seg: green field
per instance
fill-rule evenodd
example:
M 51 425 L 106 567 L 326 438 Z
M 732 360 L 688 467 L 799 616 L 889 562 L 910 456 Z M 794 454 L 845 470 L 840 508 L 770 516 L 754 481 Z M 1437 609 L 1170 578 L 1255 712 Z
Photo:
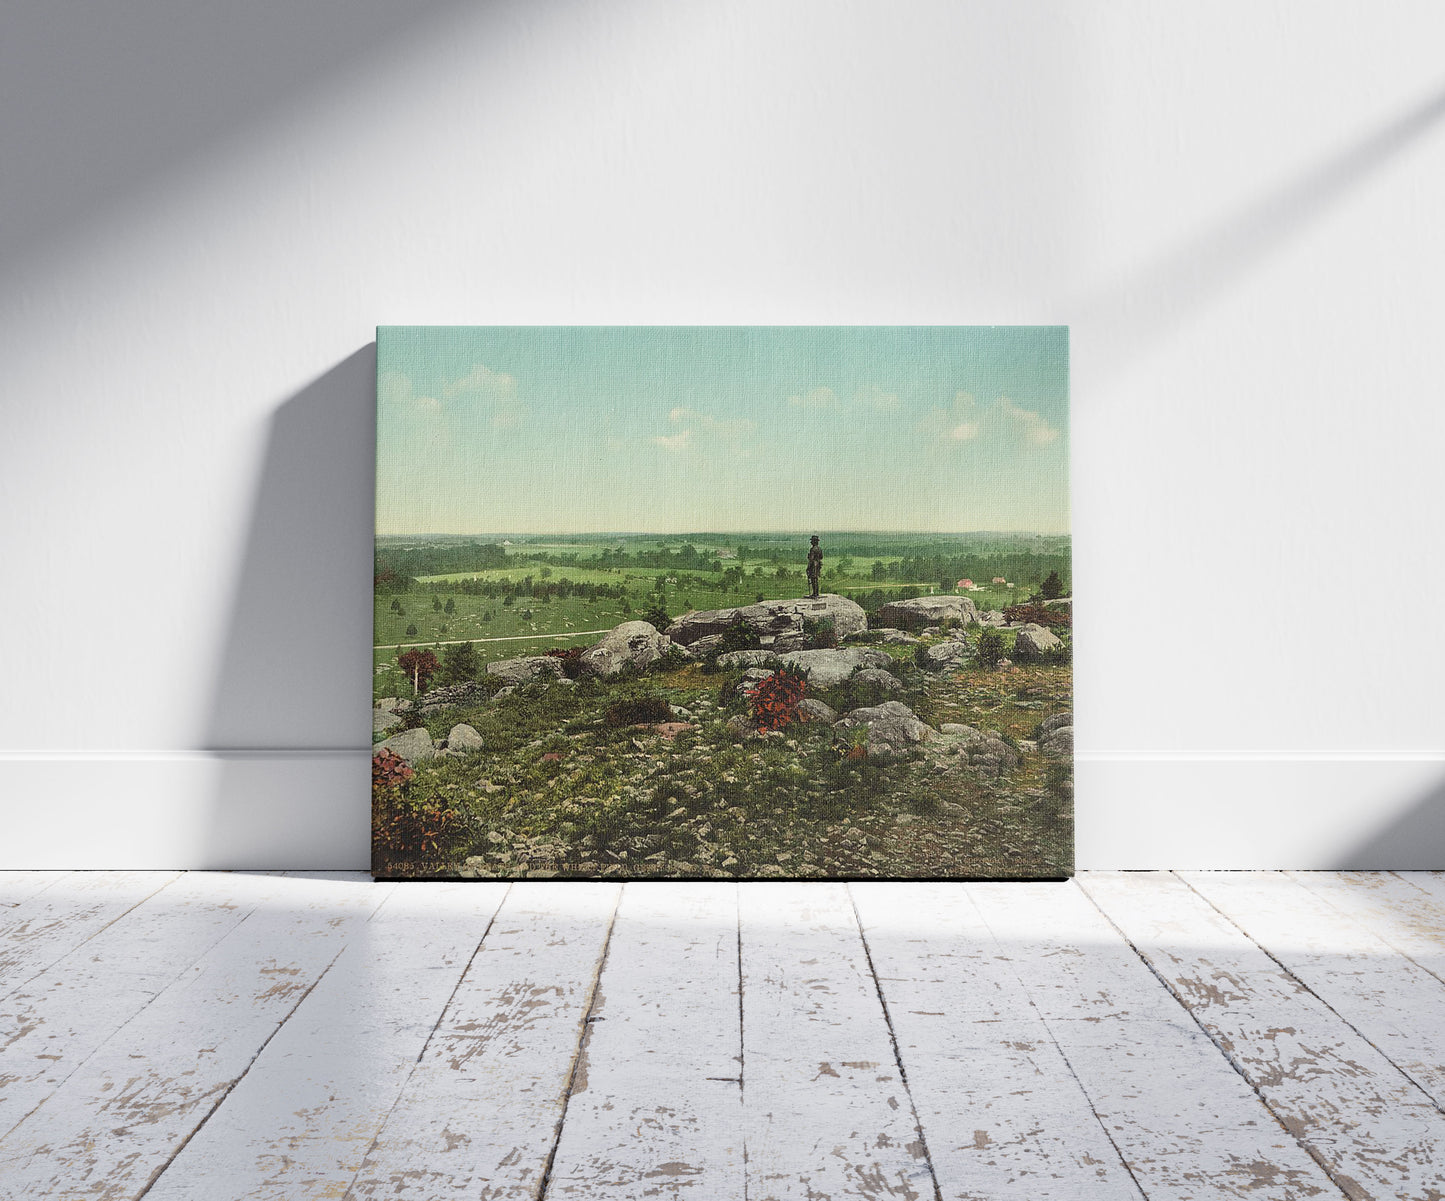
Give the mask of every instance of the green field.
M 393 666 L 401 651 L 411 646 L 435 647 L 472 640 L 481 663 L 596 641 L 596 632 L 636 618 L 660 602 L 672 618 L 692 610 L 715 609 L 801 595 L 807 587 L 802 568 L 805 537 L 731 535 L 673 539 L 625 534 L 604 540 L 532 539 L 495 543 L 478 550 L 468 540 L 385 539 L 378 547 L 378 572 L 394 562 L 400 575 L 413 563 L 456 562 L 460 570 L 417 573 L 404 591 L 379 588 L 375 598 L 374 696 L 404 695 L 402 674 Z M 902 565 L 916 566 L 923 560 L 901 554 L 878 535 L 831 534 L 826 545 L 822 590 L 855 597 L 876 593 L 924 595 L 943 591 L 944 578 L 879 579 L 876 568 L 896 575 Z M 976 555 L 968 577 L 981 581 L 1001 573 L 999 548 L 966 536 L 910 535 L 917 547 L 937 557 Z M 1044 566 L 1068 560 L 1065 552 L 1044 560 L 1011 589 L 987 585 L 969 594 L 980 610 L 999 609 L 1023 599 L 1042 578 Z M 675 554 L 680 562 L 667 566 L 630 562 L 601 566 L 601 556 L 618 551 L 631 558 Z M 626 597 L 576 595 L 574 587 L 625 588 Z M 532 596 L 559 586 L 573 595 Z M 465 568 L 468 557 L 493 564 Z M 792 554 L 779 562 L 762 555 Z M 494 596 L 478 595 L 477 589 L 491 587 Z

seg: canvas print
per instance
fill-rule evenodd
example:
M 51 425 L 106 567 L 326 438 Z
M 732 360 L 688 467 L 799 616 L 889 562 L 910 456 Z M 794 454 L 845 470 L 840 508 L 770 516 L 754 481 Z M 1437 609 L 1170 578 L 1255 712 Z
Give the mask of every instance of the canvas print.
M 1073 872 L 1072 590 L 1068 482 L 1068 339 L 1065 327 L 385 327 L 378 331 L 372 870 L 382 878 L 1059 878 Z

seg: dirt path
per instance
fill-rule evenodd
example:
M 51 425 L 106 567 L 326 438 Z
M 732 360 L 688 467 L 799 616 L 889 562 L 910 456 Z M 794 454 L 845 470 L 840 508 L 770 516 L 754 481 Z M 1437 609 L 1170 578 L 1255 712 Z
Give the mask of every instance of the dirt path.
M 440 645 L 458 645 L 469 642 L 474 643 L 491 643 L 511 641 L 530 641 L 546 639 L 561 639 L 610 633 L 612 626 L 604 629 L 571 631 L 553 634 L 535 634 L 497 637 L 434 641 L 425 641 L 397 644 L 382 644 L 374 645 L 373 649 L 400 649 L 410 647 L 426 647 Z

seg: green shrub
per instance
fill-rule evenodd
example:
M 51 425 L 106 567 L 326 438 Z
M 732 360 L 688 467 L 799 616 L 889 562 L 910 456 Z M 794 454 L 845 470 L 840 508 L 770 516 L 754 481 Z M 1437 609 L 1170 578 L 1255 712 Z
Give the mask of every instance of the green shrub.
M 1003 634 L 996 628 L 986 628 L 980 635 L 978 645 L 978 660 L 981 666 L 995 667 L 1005 654 L 1005 640 Z
M 673 714 L 670 706 L 664 698 L 654 693 L 621 698 L 606 709 L 604 715 L 605 725 L 617 727 L 665 722 L 672 720 Z
M 654 626 L 657 630 L 661 631 L 665 629 L 672 623 L 672 619 L 663 605 L 659 603 L 653 605 L 643 613 L 640 619 Z
M 745 619 L 738 618 L 724 629 L 721 642 L 718 647 L 716 653 L 721 654 L 737 651 L 757 649 L 761 649 L 761 642 L 757 633 Z
M 803 631 L 808 649 L 829 649 L 838 647 L 838 640 L 834 621 L 830 617 L 817 620 L 803 619 Z

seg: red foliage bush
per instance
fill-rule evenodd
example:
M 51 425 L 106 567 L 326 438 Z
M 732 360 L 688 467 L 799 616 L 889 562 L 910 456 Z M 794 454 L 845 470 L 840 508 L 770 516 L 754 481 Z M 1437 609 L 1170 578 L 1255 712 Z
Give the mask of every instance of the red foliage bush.
M 398 659 L 398 666 L 414 684 L 415 689 L 419 692 L 426 689 L 430 681 L 437 673 L 440 667 L 437 657 L 429 650 L 413 648 L 400 655 Z
M 414 770 L 400 755 L 389 749 L 384 749 L 373 755 L 373 793 L 399 793 L 404 785 L 414 777 Z
M 756 723 L 761 730 L 782 730 L 798 718 L 797 710 L 806 690 L 805 678 L 793 674 L 784 669 L 775 672 L 761 681 L 747 693 Z

